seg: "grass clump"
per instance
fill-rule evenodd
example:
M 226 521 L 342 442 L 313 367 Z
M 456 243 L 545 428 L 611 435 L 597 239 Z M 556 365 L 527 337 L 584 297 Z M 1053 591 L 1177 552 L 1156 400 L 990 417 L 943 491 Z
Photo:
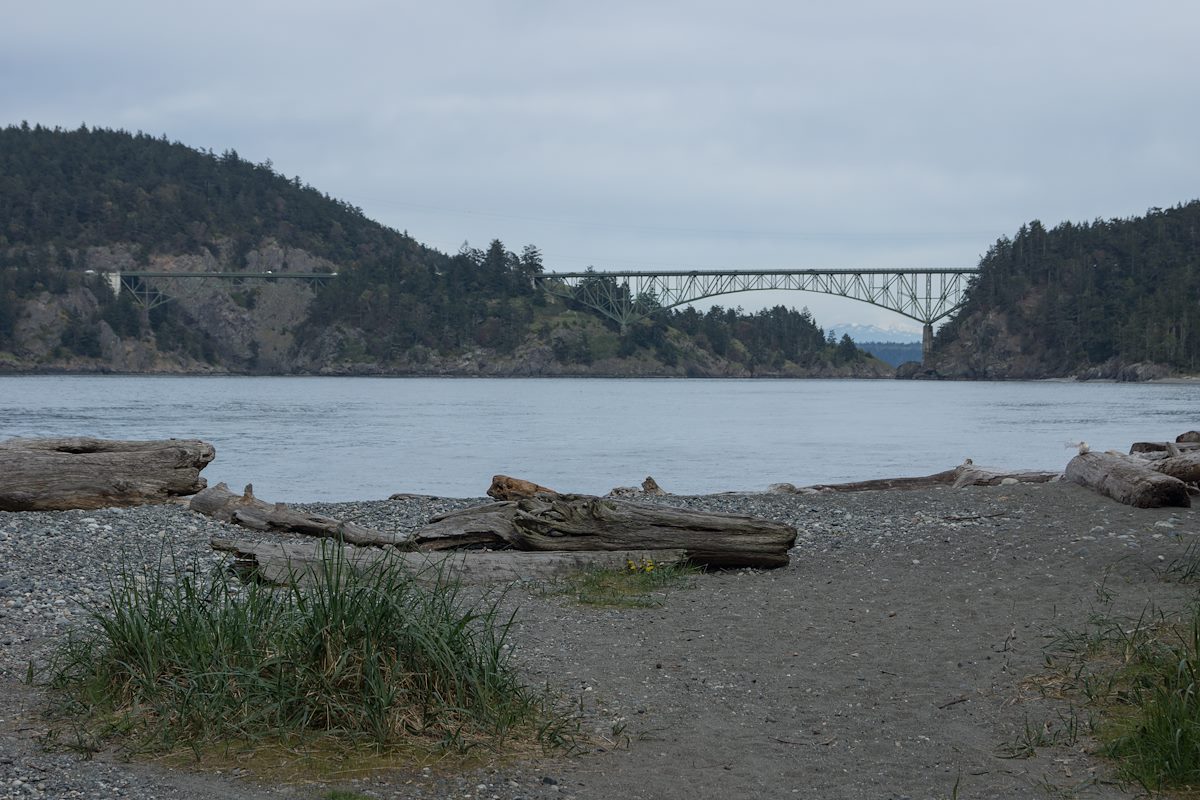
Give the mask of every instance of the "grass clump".
M 628 560 L 624 569 L 605 569 L 599 568 L 583 570 L 564 579 L 560 585 L 560 593 L 571 596 L 580 604 L 610 607 L 643 608 L 659 607 L 664 604 L 666 590 L 687 585 L 698 570 L 686 564 L 656 562 L 651 559 L 642 559 L 637 561 Z
M 1100 743 L 1099 752 L 1115 761 L 1119 776 L 1150 791 L 1194 792 L 1200 788 L 1200 603 L 1178 616 L 1149 610 L 1136 619 L 1118 620 L 1107 617 L 1096 617 L 1089 632 L 1060 637 L 1054 654 L 1046 656 L 1048 665 L 1058 667 L 1056 675 L 1040 683 L 1043 688 L 1054 686 L 1057 696 L 1080 698 L 1096 714 L 1091 729 Z
M 1173 629 L 1170 639 L 1143 653 L 1124 691 L 1133 711 L 1114 728 L 1104 752 L 1119 761 L 1123 775 L 1150 790 L 1169 788 L 1200 788 L 1200 646 L 1200 607 L 1192 609 L 1190 622 Z
M 111 580 L 107 610 L 90 612 L 95 625 L 67 640 L 48 663 L 46 680 L 59 721 L 72 720 L 75 746 L 95 750 L 115 737 L 130 752 L 172 753 L 191 750 L 197 758 L 214 750 L 320 752 L 322 759 L 362 751 L 415 758 L 482 747 L 494 750 L 558 744 L 566 720 L 551 713 L 546 697 L 523 686 L 509 661 L 506 641 L 513 619 L 500 614 L 497 596 L 468 600 L 454 582 L 419 583 L 406 568 L 384 562 L 352 570 L 339 548 L 333 546 L 308 580 L 283 590 L 254 583 L 242 586 L 225 571 L 209 573 L 175 565 L 123 570 Z

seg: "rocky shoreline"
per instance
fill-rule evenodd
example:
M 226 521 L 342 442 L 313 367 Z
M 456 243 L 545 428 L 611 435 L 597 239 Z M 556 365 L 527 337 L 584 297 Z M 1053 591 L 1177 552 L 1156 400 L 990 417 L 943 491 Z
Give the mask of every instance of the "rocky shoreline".
M 1136 794 L 1112 783 L 1106 765 L 1087 752 L 1086 742 L 1048 748 L 1026 760 L 1001 759 L 996 753 L 1031 720 L 1052 719 L 1063 704 L 1024 696 L 1022 681 L 1041 667 L 1041 648 L 1053 630 L 1086 624 L 1107 585 L 1114 612 L 1187 601 L 1189 592 L 1158 577 L 1200 534 L 1200 521 L 1194 509 L 1139 510 L 1117 505 L 1076 486 L 1051 484 L 816 495 L 737 494 L 656 498 L 669 505 L 763 516 L 794 525 L 799 534 L 789 567 L 770 571 L 731 571 L 700 575 L 691 588 L 675 590 L 658 609 L 595 609 L 528 586 L 511 589 L 505 599 L 517 612 L 516 659 L 531 680 L 578 699 L 597 747 L 585 756 L 486 766 L 463 773 L 413 770 L 331 783 L 369 797 L 547 798 L 554 797 L 949 797 L 957 780 L 968 797 L 1020 797 L 1039 785 L 1068 786 L 1080 797 L 1132 797 Z M 217 566 L 220 560 L 207 543 L 227 526 L 174 505 L 88 511 L 0 513 L 0 677 L 6 689 L 0 724 L 0 797 L 222 798 L 227 797 L 321 797 L 329 785 L 264 786 L 248 776 L 179 769 L 40 749 L 39 693 L 23 684 L 27 668 L 106 597 L 107 577 L 119 564 L 155 563 L 160 557 Z M 412 530 L 435 513 L 487 501 L 481 499 L 413 498 L 301 506 L 385 530 Z

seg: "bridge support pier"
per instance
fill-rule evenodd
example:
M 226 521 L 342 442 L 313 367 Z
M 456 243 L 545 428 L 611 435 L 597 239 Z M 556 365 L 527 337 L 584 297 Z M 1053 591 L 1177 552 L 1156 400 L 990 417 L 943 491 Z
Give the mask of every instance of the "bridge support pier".
M 933 330 L 932 323 L 926 322 L 923 327 L 922 344 L 922 365 L 928 365 L 932 353 L 933 341 Z

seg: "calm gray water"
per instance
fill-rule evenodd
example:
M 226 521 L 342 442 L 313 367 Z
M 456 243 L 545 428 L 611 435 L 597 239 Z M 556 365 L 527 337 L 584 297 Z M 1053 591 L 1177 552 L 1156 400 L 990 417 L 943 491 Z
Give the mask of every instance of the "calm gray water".
M 285 501 L 377 499 L 399 491 L 454 496 L 482 496 L 495 472 L 525 477 L 560 490 L 599 493 L 652 476 L 669 492 L 690 493 L 763 489 L 776 481 L 803 484 L 925 474 L 953 467 L 969 457 L 986 466 L 1061 469 L 1074 452 L 1067 444 L 1085 440 L 1095 449 L 1127 449 L 1131 441 L 1172 439 L 1183 430 L 1200 429 L 1200 384 L 942 383 L 891 381 L 318 378 L 302 377 L 0 377 L 0 437 L 85 435 L 109 438 L 200 438 L 215 444 L 218 458 L 203 472 L 211 484 L 224 480 L 236 489 L 252 481 L 260 498 Z

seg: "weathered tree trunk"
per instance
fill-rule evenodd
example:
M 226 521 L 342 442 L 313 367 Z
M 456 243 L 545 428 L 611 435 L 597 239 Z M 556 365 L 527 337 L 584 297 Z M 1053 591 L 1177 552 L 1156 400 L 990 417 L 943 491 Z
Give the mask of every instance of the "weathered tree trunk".
M 1101 453 L 1088 452 L 1077 456 L 1068 463 L 1065 473 L 1066 479 L 1090 488 L 1119 502 L 1142 508 L 1170 506 L 1190 507 L 1191 503 L 1186 485 L 1178 479 L 1155 471 L 1151 465 L 1136 458 L 1115 452 Z
M 213 445 L 197 440 L 124 441 L 75 437 L 38 439 L 11 439 L 0 443 L 0 511 L 28 511 L 82 509 L 162 503 L 176 497 L 195 494 L 208 484 L 198 473 L 216 456 Z
M 516 501 L 505 501 L 482 506 L 478 506 L 454 511 L 432 517 L 429 524 L 415 532 L 411 542 L 418 550 L 431 551 L 473 547 L 507 548 L 513 536 L 513 521 L 516 511 Z
M 418 549 L 442 549 L 468 544 L 507 544 L 519 550 L 555 551 L 646 550 L 683 549 L 692 564 L 727 567 L 732 566 L 776 567 L 785 565 L 797 532 L 790 525 L 753 517 L 692 511 L 589 496 L 562 496 L 555 498 L 539 497 L 465 510 L 436 519 L 428 528 L 419 530 L 413 537 Z
M 1200 443 L 1184 439 L 1176 443 L 1164 442 L 1135 442 L 1130 449 L 1130 454 L 1140 455 L 1158 453 L 1168 453 L 1173 451 L 1184 452 L 1200 450 Z
M 406 535 L 387 533 L 321 515 L 300 513 L 282 503 L 270 504 L 254 497 L 251 485 L 247 485 L 242 495 L 234 495 L 223 482 L 217 486 L 204 490 L 191 499 L 190 510 L 227 522 L 232 522 L 254 530 L 269 531 L 280 531 L 341 540 L 355 545 L 405 545 L 410 537 Z
M 624 550 L 633 548 L 658 549 L 684 549 L 690 563 L 726 567 L 733 566 L 775 567 L 788 564 L 788 551 L 795 541 L 796 531 L 790 525 L 754 517 L 693 511 L 596 498 L 545 500 L 536 498 L 518 502 L 514 526 L 515 532 L 514 545 L 524 550 Z
M 954 488 L 960 488 L 968 486 L 994 486 L 1006 483 L 1043 483 L 1055 481 L 1063 475 L 1059 472 L 1031 471 L 1005 471 L 995 470 L 983 467 L 967 466 L 958 468 L 959 474 L 953 484 Z
M 324 563 L 339 548 L 350 568 L 363 569 L 384 562 L 401 564 L 422 580 L 458 579 L 471 583 L 490 583 L 549 579 L 583 569 L 622 569 L 631 561 L 636 564 L 651 560 L 657 565 L 676 564 L 685 558 L 682 550 L 649 550 L 570 552 L 498 552 L 476 551 L 446 552 L 406 552 L 393 549 L 365 548 L 325 543 L 292 542 L 270 543 L 215 537 L 210 541 L 213 549 L 235 553 L 238 573 L 244 577 L 281 585 L 311 580 L 315 572 L 325 568 Z
M 812 492 L 852 492 L 890 490 L 911 490 L 935 488 L 942 486 L 961 488 L 967 486 L 995 486 L 1007 481 L 1021 483 L 1041 483 L 1053 481 L 1061 477 L 1061 473 L 1036 471 L 1001 471 L 974 465 L 970 459 L 954 469 L 925 476 L 880 479 L 829 485 L 817 485 L 795 490 L 799 493 Z
M 1200 485 L 1200 451 L 1192 451 L 1150 462 L 1148 466 L 1155 471 L 1175 478 L 1191 485 Z
M 924 476 L 877 479 L 836 484 L 819 484 L 798 489 L 798 493 L 821 492 L 844 493 L 853 492 L 887 490 L 907 490 L 935 488 L 939 486 L 952 486 L 963 470 L 971 465 L 969 461 L 959 467 L 949 470 Z

